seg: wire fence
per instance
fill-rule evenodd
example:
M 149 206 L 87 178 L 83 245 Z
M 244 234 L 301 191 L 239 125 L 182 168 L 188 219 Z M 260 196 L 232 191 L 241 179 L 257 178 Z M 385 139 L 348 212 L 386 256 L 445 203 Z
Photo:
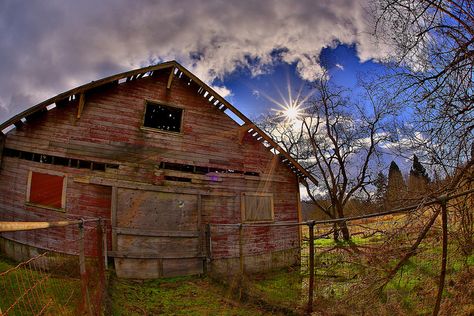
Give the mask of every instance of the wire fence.
M 459 218 L 470 217 L 472 221 L 472 189 L 452 196 L 443 196 L 411 206 L 376 214 L 339 219 L 293 223 L 255 224 L 218 224 L 210 225 L 208 234 L 211 246 L 224 236 L 233 236 L 231 252 L 226 254 L 239 258 L 240 279 L 238 286 L 250 296 L 264 301 L 284 313 L 302 313 L 343 314 L 394 315 L 415 314 L 439 314 L 443 298 L 457 296 L 456 300 L 445 298 L 443 308 L 444 314 L 451 314 L 463 306 L 451 303 L 471 300 L 474 293 L 469 284 L 474 281 L 472 274 L 472 222 L 470 231 L 466 231 L 463 238 L 458 238 L 463 224 Z M 252 259 L 262 249 L 267 249 L 272 246 L 268 239 L 260 239 L 258 232 L 280 241 L 301 228 L 300 265 L 264 275 L 254 273 L 250 267 L 256 262 Z M 334 233 L 345 225 L 351 233 L 350 241 L 334 240 Z M 471 250 L 463 253 L 460 249 L 470 243 Z M 463 310 L 460 314 L 470 313 Z
M 107 241 L 104 222 L 96 219 L 54 222 L 4 222 L 0 223 L 2 234 L 2 252 L 6 255 L 20 259 L 20 264 L 3 257 L 0 266 L 0 288 L 4 294 L 0 296 L 0 315 L 76 315 L 80 314 L 97 315 L 101 313 L 103 300 L 105 292 L 105 276 L 104 245 Z M 9 240 L 16 240 L 22 237 L 22 231 L 30 230 L 27 234 L 23 234 L 45 248 L 31 247 L 25 244 L 13 243 Z M 65 238 L 56 239 L 57 235 Z
M 208 224 L 206 235 L 206 254 L 210 262 L 221 257 L 234 257 L 240 275 L 239 288 L 249 297 L 256 297 L 286 314 L 296 313 L 345 314 L 393 315 L 416 314 L 470 314 L 473 310 L 463 310 L 464 306 L 472 306 L 474 279 L 472 273 L 474 268 L 472 219 L 473 189 L 449 196 L 443 196 L 411 206 L 381 213 L 334 220 L 263 224 Z M 42 223 L 0 222 L 0 230 L 4 241 L 2 252 L 23 256 L 18 265 L 3 259 L 0 263 L 0 288 L 5 294 L 0 296 L 0 315 L 53 315 L 102 314 L 106 288 L 105 273 L 108 240 L 104 221 L 95 219 Z M 278 243 L 294 246 L 295 252 L 285 252 L 283 261 L 288 262 L 288 256 L 295 256 L 295 266 L 265 275 L 252 270 L 252 265 L 261 268 L 270 261 L 254 261 L 263 250 L 278 249 Z M 334 233 L 346 226 L 352 235 L 350 241 L 334 240 Z M 7 246 L 8 240 L 23 240 L 24 245 L 30 244 L 37 246 L 34 251 L 26 246 L 19 248 Z M 231 247 L 218 248 L 224 239 Z M 272 258 L 270 264 L 278 263 L 279 258 Z M 299 242 L 294 240 L 295 233 L 300 235 Z M 38 245 L 42 245 L 43 250 L 37 250 Z M 26 230 L 32 230 L 27 234 L 22 234 Z

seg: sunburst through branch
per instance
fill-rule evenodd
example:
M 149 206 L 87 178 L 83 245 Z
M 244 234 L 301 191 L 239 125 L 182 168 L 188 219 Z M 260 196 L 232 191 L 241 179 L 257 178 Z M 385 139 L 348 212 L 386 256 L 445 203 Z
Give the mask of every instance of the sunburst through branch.
M 305 95 L 302 94 L 303 87 L 300 87 L 295 95 L 291 92 L 293 91 L 289 78 L 287 81 L 287 95 L 285 96 L 279 88 L 276 88 L 277 92 L 280 97 L 280 101 L 264 93 L 262 93 L 264 97 L 277 106 L 279 108 L 271 108 L 272 111 L 276 112 L 276 117 L 279 118 L 284 119 L 286 122 L 291 123 L 302 119 L 304 115 L 306 109 L 305 104 L 307 100 L 312 96 L 312 91 Z

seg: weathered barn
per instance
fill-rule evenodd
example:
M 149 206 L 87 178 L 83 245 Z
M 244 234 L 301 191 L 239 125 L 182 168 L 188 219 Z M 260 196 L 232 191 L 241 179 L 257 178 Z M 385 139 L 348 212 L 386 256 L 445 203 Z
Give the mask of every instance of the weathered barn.
M 202 273 L 207 257 L 211 258 L 209 269 L 220 272 L 238 269 L 238 229 L 217 230 L 211 235 L 212 249 L 206 246 L 205 229 L 207 224 L 266 223 L 280 223 L 297 222 L 300 218 L 299 181 L 316 180 L 253 123 L 218 94 L 178 63 L 173 61 L 104 78 L 57 95 L 15 116 L 1 125 L 0 221 L 49 221 L 75 217 L 99 217 L 107 219 L 111 235 L 108 254 L 114 258 L 117 275 L 122 277 L 145 278 Z M 253 271 L 274 268 L 295 263 L 299 260 L 299 231 L 297 227 L 276 226 L 247 228 L 246 233 L 259 243 L 247 244 L 246 270 Z M 4 240 L 35 247 L 67 252 L 60 240 L 65 237 L 17 232 L 3 235 Z

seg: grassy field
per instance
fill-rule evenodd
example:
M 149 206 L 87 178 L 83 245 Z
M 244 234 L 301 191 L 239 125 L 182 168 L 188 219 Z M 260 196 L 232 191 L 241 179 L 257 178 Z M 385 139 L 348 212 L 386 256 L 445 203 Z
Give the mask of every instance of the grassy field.
M 350 231 L 354 234 L 350 242 L 335 242 L 327 232 L 331 229 L 331 225 L 317 227 L 315 246 L 315 270 L 314 315 L 428 315 L 432 313 L 437 291 L 441 261 L 441 251 L 440 228 L 435 225 L 413 255 L 391 279 L 385 279 L 390 270 L 394 268 L 416 238 L 421 226 L 410 218 L 404 221 L 402 217 L 391 217 L 378 221 L 351 223 Z M 280 315 L 303 314 L 307 306 L 308 292 L 308 248 L 307 230 L 303 230 L 301 266 L 288 268 L 270 273 L 254 275 L 245 275 L 225 284 L 206 277 L 182 277 L 143 281 L 124 280 L 116 278 L 113 269 L 109 271 L 107 291 L 103 311 L 103 315 Z M 46 277 L 33 270 L 17 269 L 0 279 L 4 294 L 0 298 L 0 308 L 4 311 L 21 295 L 28 293 L 15 307 L 13 315 L 36 313 L 46 306 L 46 315 L 67 314 L 76 314 L 81 300 L 80 279 L 69 274 L 53 274 Z M 441 315 L 474 315 L 474 255 L 463 253 L 457 239 L 450 237 L 449 242 L 446 279 L 441 310 Z M 0 272 L 13 268 L 16 264 L 0 257 Z M 35 282 L 40 285 L 32 291 L 27 290 Z
M 214 282 L 207 277 L 179 277 L 146 281 L 142 282 L 118 279 L 112 275 L 109 286 L 109 300 L 106 314 L 119 315 L 237 315 L 245 316 L 260 315 L 276 315 L 258 306 L 242 302 L 236 299 L 235 294 L 227 288 Z
M 387 272 L 397 264 L 398 259 L 394 257 L 377 258 L 374 254 L 360 253 L 354 251 L 352 246 L 329 239 L 316 240 L 314 311 L 316 315 L 428 315 L 432 313 L 437 290 L 441 260 L 441 248 L 436 241 L 430 240 L 420 246 L 416 255 L 411 258 L 385 286 L 381 287 Z M 249 279 L 250 292 L 275 306 L 282 306 L 303 312 L 306 307 L 308 291 L 308 271 L 305 267 L 305 257 L 301 269 L 285 270 L 255 277 Z M 442 315 L 474 315 L 474 255 L 462 256 L 456 250 L 456 245 L 451 244 L 449 248 L 446 282 L 443 294 Z M 359 238 L 355 238 L 351 241 L 364 252 L 366 246 L 378 246 L 381 241 L 377 238 L 372 242 Z
M 15 269 L 7 274 L 0 277 L 0 288 L 2 288 L 2 295 L 0 295 L 0 307 L 2 312 L 8 312 L 8 315 L 28 315 L 33 314 L 56 315 L 75 315 L 81 298 L 80 279 L 68 276 L 52 275 L 42 272 L 35 266 L 30 266 L 30 269 L 24 268 Z M 0 273 L 14 268 L 17 264 L 6 258 L 0 257 Z M 15 307 L 9 308 L 13 305 Z
M 145 281 L 136 281 L 117 279 L 111 270 L 103 314 L 108 315 L 275 315 L 302 314 L 306 308 L 308 284 L 308 272 L 303 265 L 266 274 L 245 276 L 240 299 L 234 288 L 216 282 L 206 277 L 182 277 Z M 364 282 L 371 281 L 377 273 L 374 267 L 362 266 L 360 262 L 351 261 L 345 250 L 339 251 L 324 251 L 341 245 L 328 240 L 315 242 L 317 246 L 314 306 L 316 315 L 346 315 L 357 314 L 378 315 L 431 315 L 435 295 L 439 269 L 440 247 L 422 247 L 422 251 L 412 258 L 385 287 L 382 291 L 376 292 L 364 287 Z M 20 315 L 38 311 L 47 306 L 45 315 L 74 315 L 80 303 L 80 280 L 70 277 L 49 276 L 47 279 L 40 276 L 36 272 L 24 269 L 19 269 L 8 274 L 8 278 L 3 278 L 4 293 L 0 301 L 3 312 L 7 309 L 6 302 L 14 302 L 18 295 L 25 292 L 25 280 L 42 282 L 41 291 L 37 291 L 17 305 L 10 315 Z M 466 257 L 449 257 L 447 280 L 443 298 L 443 310 L 446 315 L 469 315 L 474 313 L 474 255 Z M 13 262 L 0 258 L 0 272 L 14 267 Z M 366 240 L 356 241 L 360 245 L 367 245 Z M 390 259 L 388 264 L 395 265 L 397 261 Z

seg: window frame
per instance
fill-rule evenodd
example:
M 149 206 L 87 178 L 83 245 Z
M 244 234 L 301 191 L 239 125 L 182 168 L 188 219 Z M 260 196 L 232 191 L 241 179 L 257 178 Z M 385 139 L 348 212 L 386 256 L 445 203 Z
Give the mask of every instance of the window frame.
M 67 181 L 68 177 L 66 173 L 50 170 L 37 169 L 31 168 L 28 173 L 27 185 L 26 194 L 26 198 L 25 205 L 61 212 L 66 212 L 66 197 Z M 33 173 L 39 173 L 54 176 L 58 176 L 63 178 L 62 190 L 61 195 L 61 208 L 57 208 L 52 206 L 44 205 L 33 202 L 30 201 L 31 190 L 32 180 Z
M 145 99 L 144 102 L 144 107 L 140 129 L 147 131 L 163 133 L 175 135 L 183 135 L 184 119 L 186 111 L 185 111 L 184 107 L 171 103 L 159 101 L 157 100 Z M 147 109 L 147 104 L 154 104 L 174 108 L 181 110 L 181 117 L 180 122 L 179 131 L 171 131 L 145 126 L 145 121 Z
M 241 219 L 242 223 L 271 223 L 275 222 L 274 209 L 274 203 L 273 194 L 271 193 L 259 193 L 247 192 L 243 192 L 241 195 Z M 259 197 L 269 197 L 270 199 L 270 207 L 271 219 L 254 220 L 250 220 L 246 219 L 246 196 Z

